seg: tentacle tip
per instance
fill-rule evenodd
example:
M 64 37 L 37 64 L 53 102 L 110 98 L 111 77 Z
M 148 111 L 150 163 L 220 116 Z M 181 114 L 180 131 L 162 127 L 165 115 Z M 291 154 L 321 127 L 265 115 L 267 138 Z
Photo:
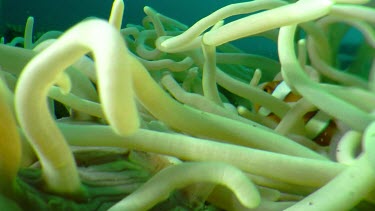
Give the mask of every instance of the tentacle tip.
M 156 40 L 157 47 L 158 46 L 162 48 L 162 49 L 166 49 L 170 47 L 170 43 L 172 39 L 173 41 L 173 37 L 169 36 L 162 36 L 160 37 Z
M 143 9 L 146 14 L 148 14 L 146 13 L 152 9 L 148 6 L 145 6 Z
M 136 133 L 140 127 L 140 123 L 138 120 L 137 122 L 131 125 L 124 126 L 120 127 L 121 126 L 112 126 L 114 132 L 120 136 L 125 137 L 130 136 Z

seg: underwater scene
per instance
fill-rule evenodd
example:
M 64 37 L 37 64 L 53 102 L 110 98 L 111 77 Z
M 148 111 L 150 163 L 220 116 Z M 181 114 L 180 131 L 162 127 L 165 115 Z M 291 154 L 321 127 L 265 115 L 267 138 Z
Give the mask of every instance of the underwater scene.
M 0 211 L 11 211 L 97 211 L 282 211 L 360 211 L 375 210 L 375 1 L 367 0 L 178 0 L 81 0 L 49 1 L 45 0 L 23 1 L 0 0 Z

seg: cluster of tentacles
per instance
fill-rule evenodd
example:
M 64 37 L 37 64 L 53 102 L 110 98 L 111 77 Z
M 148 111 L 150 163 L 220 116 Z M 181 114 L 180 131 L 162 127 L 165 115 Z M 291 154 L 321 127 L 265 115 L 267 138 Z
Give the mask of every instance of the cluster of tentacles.
M 190 27 L 146 7 L 142 25 L 129 25 L 121 29 L 124 6 L 123 0 L 115 0 L 108 20 L 90 19 L 82 21 L 65 32 L 49 31 L 33 42 L 33 17 L 28 18 L 24 36 L 9 41 L 2 39 L 0 53 L 0 208 L 7 210 L 27 209 L 44 210 L 173 210 L 361 210 L 375 208 L 375 114 L 375 67 L 374 58 L 375 36 L 375 10 L 367 5 L 367 0 L 300 0 L 296 2 L 277 0 L 258 0 L 228 5 L 203 18 Z M 261 55 L 245 53 L 230 43 L 235 39 L 262 37 L 277 45 L 279 61 Z M 361 34 L 362 42 L 356 44 L 345 42 L 346 36 L 354 31 Z M 226 23 L 222 20 L 241 14 L 239 19 Z

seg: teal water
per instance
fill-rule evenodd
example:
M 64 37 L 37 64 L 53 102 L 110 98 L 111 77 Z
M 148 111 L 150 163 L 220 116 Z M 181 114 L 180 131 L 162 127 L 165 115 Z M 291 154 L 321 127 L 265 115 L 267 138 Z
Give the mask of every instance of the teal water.
M 36 30 L 40 29 L 57 30 L 64 30 L 85 18 L 89 16 L 94 16 L 107 19 L 113 0 L 62 0 L 58 1 L 44 0 L 3 0 L 1 13 L 3 23 L 22 25 L 24 24 L 28 16 L 34 16 L 35 20 L 35 26 Z M 170 0 L 126 0 L 125 3 L 126 6 L 124 18 L 126 23 L 134 23 L 139 24 L 141 20 L 144 16 L 143 9 L 145 5 L 151 6 L 160 12 L 190 25 L 215 10 L 230 3 L 242 2 L 245 0 L 203 0 L 178 0 L 174 1 Z
M 35 20 L 34 29 L 35 32 L 43 32 L 51 30 L 57 30 L 64 31 L 68 28 L 86 18 L 92 16 L 107 19 L 109 15 L 113 0 L 62 0 L 58 1 L 54 0 L 0 0 L 0 34 L 4 34 L 5 29 L 7 25 L 15 25 L 22 28 L 25 24 L 27 17 L 33 16 Z M 245 2 L 247 0 L 125 0 L 125 10 L 123 28 L 128 23 L 137 24 L 141 24 L 141 20 L 145 15 L 143 11 L 144 6 L 150 6 L 161 13 L 177 20 L 190 26 L 197 21 L 224 6 L 232 3 Z M 254 51 L 271 58 L 276 58 L 277 55 L 275 43 L 272 43 L 265 39 L 252 39 L 235 40 L 235 45 L 250 53 Z M 362 41 L 362 36 L 358 33 L 353 33 L 347 38 L 348 42 L 355 42 L 357 43 Z M 369 4 L 375 4 L 374 0 Z M 233 20 L 229 18 L 226 22 Z

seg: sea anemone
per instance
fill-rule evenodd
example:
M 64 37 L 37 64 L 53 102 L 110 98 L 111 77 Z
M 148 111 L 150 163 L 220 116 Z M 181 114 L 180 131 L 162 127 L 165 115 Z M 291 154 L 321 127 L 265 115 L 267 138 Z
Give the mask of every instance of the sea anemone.
M 375 105 L 374 82 L 375 10 L 366 5 L 367 0 L 300 0 L 295 2 L 276 0 L 258 0 L 228 5 L 201 19 L 191 27 L 159 13 L 150 7 L 143 8 L 146 15 L 140 26 L 130 24 L 121 29 L 124 6 L 123 0 L 114 0 L 109 20 L 90 18 L 82 21 L 63 33 L 53 31 L 47 32 L 33 42 L 33 17 L 28 18 L 25 29 L 25 35 L 0 45 L 0 208 L 10 210 L 243 210 L 362 210 L 375 208 L 375 151 L 375 116 L 373 112 Z M 230 41 L 244 38 L 263 37 L 277 44 L 278 60 L 255 54 L 246 53 Z M 345 39 L 353 30 L 363 35 L 363 42 L 351 47 L 356 53 L 342 51 Z M 222 20 L 237 15 L 242 17 L 228 23 Z

